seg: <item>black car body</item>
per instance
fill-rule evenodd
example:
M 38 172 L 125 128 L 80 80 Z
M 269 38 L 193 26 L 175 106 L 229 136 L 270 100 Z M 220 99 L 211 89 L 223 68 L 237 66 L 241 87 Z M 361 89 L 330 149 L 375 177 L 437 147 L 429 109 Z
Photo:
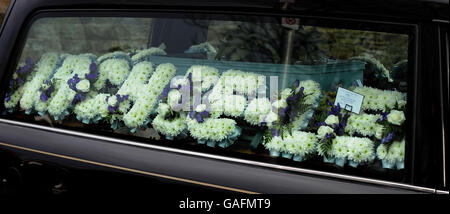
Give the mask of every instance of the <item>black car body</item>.
M 104 133 L 98 130 L 85 130 L 78 127 L 65 127 L 60 124 L 50 126 L 38 121 L 32 122 L 3 115 L 0 119 L 0 178 L 4 178 L 0 188 L 7 193 L 33 190 L 55 193 L 76 191 L 81 187 L 138 189 L 163 183 L 179 187 L 248 193 L 448 193 L 448 127 L 449 93 L 449 51 L 448 30 L 449 24 L 448 1 L 383 1 L 329 1 L 325 0 L 315 1 L 304 0 L 292 1 L 265 0 L 261 1 L 107 1 L 100 0 L 92 1 L 41 0 L 37 1 L 12 0 L 0 29 L 0 76 L 2 100 L 7 88 L 11 75 L 19 60 L 27 34 L 32 24 L 41 18 L 50 17 L 183 17 L 182 14 L 194 14 L 198 16 L 236 16 L 240 20 L 246 17 L 291 17 L 306 20 L 309 24 L 356 29 L 377 29 L 390 32 L 409 32 L 408 52 L 408 77 L 407 144 L 405 155 L 405 168 L 400 177 L 392 173 L 395 179 L 385 179 L 378 174 L 373 175 L 369 172 L 359 171 L 347 174 L 342 171 L 308 167 L 300 167 L 284 160 L 273 160 L 266 157 L 260 158 L 247 154 L 174 143 L 156 142 L 132 136 L 126 137 Z M 180 32 L 176 32 L 176 41 L 183 40 Z M 160 41 L 173 41 L 162 36 Z

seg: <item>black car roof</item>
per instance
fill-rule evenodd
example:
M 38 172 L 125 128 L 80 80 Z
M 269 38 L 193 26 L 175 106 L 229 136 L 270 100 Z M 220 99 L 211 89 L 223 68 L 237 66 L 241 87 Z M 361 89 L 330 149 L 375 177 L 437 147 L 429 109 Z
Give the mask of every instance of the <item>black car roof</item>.
M 278 13 L 321 16 L 342 16 L 340 17 L 359 19 L 365 18 L 380 20 L 400 19 L 413 20 L 431 20 L 435 19 L 449 21 L 449 0 L 75 0 L 36 0 L 32 1 L 28 0 L 11 0 L 22 5 L 27 5 L 28 9 L 44 8 L 67 9 L 68 7 L 73 8 L 135 8 L 139 9 L 150 8 L 174 8 L 182 10 L 189 9 L 198 9 L 212 11 L 229 11 L 234 12 L 245 11 L 249 11 L 265 13 Z M 294 3 L 289 3 L 286 11 L 281 9 L 285 1 Z

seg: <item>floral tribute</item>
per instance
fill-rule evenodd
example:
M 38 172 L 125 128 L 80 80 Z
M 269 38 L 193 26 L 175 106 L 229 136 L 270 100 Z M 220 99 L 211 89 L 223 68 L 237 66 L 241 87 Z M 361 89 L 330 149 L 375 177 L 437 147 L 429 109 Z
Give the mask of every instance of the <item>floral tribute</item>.
M 328 114 L 323 121 L 316 124 L 319 128 L 317 130 L 317 135 L 320 140 L 318 146 L 318 151 L 319 155 L 323 156 L 325 162 L 334 163 L 339 166 L 344 166 L 347 162 L 349 166 L 356 167 L 361 164 L 365 164 L 373 162 L 377 156 L 381 160 L 383 168 L 392 168 L 403 169 L 404 157 L 404 126 L 405 116 L 404 114 L 406 103 L 401 92 L 393 91 L 381 90 L 369 87 L 357 87 L 352 90 L 364 96 L 361 114 L 350 113 L 340 108 L 339 103 L 336 107 L 329 101 L 329 109 Z
M 383 168 L 394 169 L 403 169 L 405 150 L 405 113 L 406 101 L 402 92 L 385 90 L 362 86 L 349 88 L 354 92 L 363 95 L 362 111 L 358 114 L 348 112 L 332 102 L 335 92 L 322 93 L 319 83 L 312 80 L 294 80 L 292 85 L 269 99 L 264 96 L 267 89 L 266 76 L 234 69 L 222 71 L 210 66 L 200 65 L 193 65 L 186 70 L 184 75 L 174 78 L 177 68 L 171 63 L 156 64 L 151 60 L 154 55 L 166 55 L 163 45 L 131 53 L 119 51 L 105 54 L 97 58 L 91 54 L 76 55 L 49 53 L 43 54 L 36 63 L 30 58 L 19 64 L 10 81 L 4 102 L 5 107 L 8 112 L 19 110 L 29 115 L 33 114 L 46 115 L 55 120 L 63 120 L 70 115 L 85 124 L 104 124 L 117 131 L 124 129 L 133 133 L 139 130 L 147 130 L 151 128 L 169 140 L 178 140 L 190 137 L 198 143 L 211 147 L 227 148 L 233 145 L 239 139 L 250 139 L 268 150 L 270 156 L 289 159 L 300 162 L 317 156 L 324 161 L 342 167 L 346 165 L 353 167 L 361 166 L 380 160 Z
M 280 98 L 268 106 L 270 113 L 260 116 L 259 123 L 269 128 L 264 135 L 264 146 L 269 150 L 271 155 L 276 157 L 280 156 L 297 161 L 302 161 L 307 159 L 313 155 L 316 151 L 317 138 L 314 133 L 299 131 L 305 129 L 308 124 L 309 120 L 312 116 L 314 109 L 317 106 L 321 93 L 319 84 L 311 80 L 303 81 L 296 80 L 292 87 L 284 89 L 281 94 Z M 259 113 L 263 108 L 255 108 Z

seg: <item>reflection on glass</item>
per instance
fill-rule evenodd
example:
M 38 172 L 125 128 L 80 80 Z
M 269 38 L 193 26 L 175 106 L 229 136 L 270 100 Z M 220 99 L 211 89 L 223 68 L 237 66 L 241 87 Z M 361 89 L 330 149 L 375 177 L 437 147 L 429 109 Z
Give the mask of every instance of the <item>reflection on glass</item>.
M 139 18 L 85 18 L 45 18 L 37 20 L 30 30 L 18 66 L 11 79 L 4 103 L 4 116 L 24 120 L 34 120 L 54 126 L 70 127 L 97 133 L 113 133 L 129 136 L 141 137 L 144 141 L 153 143 L 174 141 L 194 145 L 191 149 L 198 147 L 211 147 L 227 151 L 229 156 L 245 152 L 247 158 L 264 157 L 260 160 L 347 173 L 399 176 L 404 168 L 405 146 L 405 115 L 407 86 L 406 79 L 408 51 L 408 35 L 299 25 L 292 29 L 281 25 L 278 19 L 252 17 L 245 21 L 232 21 L 201 19 Z M 362 102 L 355 98 L 362 95 Z

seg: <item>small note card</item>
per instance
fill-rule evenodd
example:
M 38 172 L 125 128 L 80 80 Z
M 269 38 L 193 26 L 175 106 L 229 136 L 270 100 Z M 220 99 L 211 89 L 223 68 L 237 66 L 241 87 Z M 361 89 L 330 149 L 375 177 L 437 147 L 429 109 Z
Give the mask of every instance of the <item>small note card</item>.
M 348 111 L 358 114 L 360 113 L 361 108 L 364 97 L 364 96 L 346 89 L 339 87 L 337 92 L 336 99 L 334 105 L 337 105 L 339 102 L 340 107 Z

